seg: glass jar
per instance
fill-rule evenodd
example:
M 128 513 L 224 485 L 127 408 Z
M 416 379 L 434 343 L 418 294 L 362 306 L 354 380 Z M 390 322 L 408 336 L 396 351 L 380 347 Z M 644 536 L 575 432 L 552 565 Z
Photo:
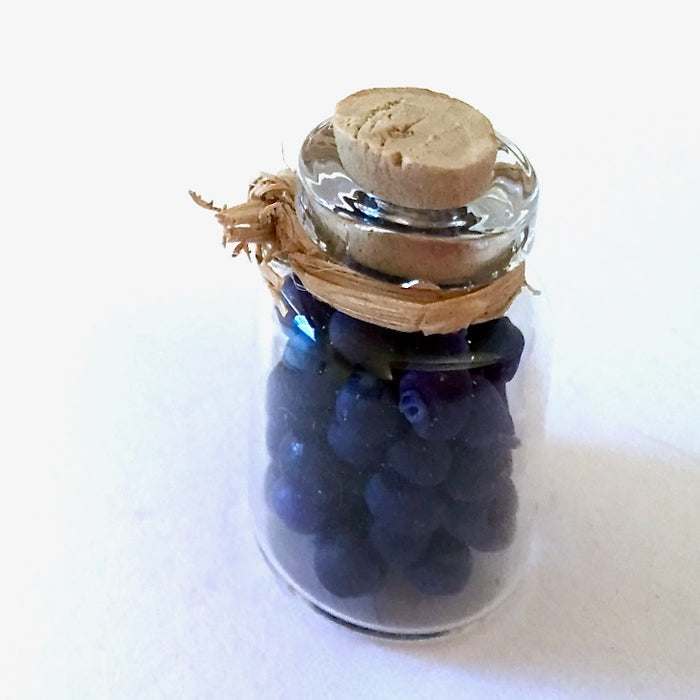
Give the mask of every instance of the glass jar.
M 544 423 L 544 390 L 534 297 L 525 286 L 504 314 L 446 334 L 395 331 L 351 316 L 311 295 L 282 258 L 272 265 L 283 280 L 276 306 L 268 302 L 260 319 L 262 342 L 259 382 L 267 388 L 251 394 L 250 501 L 257 540 L 265 558 L 290 589 L 318 611 L 352 628 L 382 636 L 411 639 L 439 636 L 462 627 L 496 606 L 513 588 L 528 558 L 536 495 L 535 476 Z M 538 183 L 530 163 L 514 144 L 501 137 L 494 177 L 488 191 L 465 207 L 447 210 L 411 210 L 379 200 L 353 183 L 339 162 L 329 121 L 311 131 L 300 151 L 296 213 L 309 237 L 335 261 L 403 288 L 428 278 L 435 288 L 477 290 L 520 267 L 532 244 Z

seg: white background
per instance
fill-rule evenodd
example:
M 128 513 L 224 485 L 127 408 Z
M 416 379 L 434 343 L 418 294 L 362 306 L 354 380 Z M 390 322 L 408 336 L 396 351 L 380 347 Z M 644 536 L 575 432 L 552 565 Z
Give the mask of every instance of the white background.
M 71 2 L 14 4 L 3 10 L 0 38 L 2 96 L 0 141 L 3 422 L 0 503 L 0 696 L 11 698 L 592 698 L 687 698 L 700 696 L 700 544 L 699 239 L 698 56 L 696 23 L 681 3 L 482 4 L 343 2 L 269 4 L 120 2 L 110 5 Z M 294 163 L 299 142 L 347 94 L 363 87 L 413 84 L 449 93 L 478 107 L 531 157 L 542 183 L 536 262 L 550 301 L 554 349 L 538 562 L 513 598 L 464 637 L 425 645 L 395 645 L 360 637 L 317 617 L 282 593 L 260 559 L 247 524 L 245 489 L 247 369 L 253 340 L 250 286 L 258 280 L 245 259 L 230 260 L 213 217 L 191 204 L 188 188 L 230 205 L 243 200 L 250 177 Z

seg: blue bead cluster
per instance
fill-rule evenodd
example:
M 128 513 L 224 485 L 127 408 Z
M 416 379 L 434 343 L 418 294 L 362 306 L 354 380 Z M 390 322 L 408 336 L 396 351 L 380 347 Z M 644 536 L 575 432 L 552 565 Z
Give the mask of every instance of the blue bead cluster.
M 473 568 L 472 551 L 493 552 L 509 547 L 515 533 L 518 498 L 512 479 L 512 451 L 518 444 L 504 386 L 515 376 L 524 346 L 522 333 L 505 317 L 472 326 L 463 332 L 435 336 L 391 331 L 350 317 L 315 299 L 293 275 L 288 277 L 281 292 L 288 313 L 278 318 L 288 338 L 281 360 L 269 374 L 267 390 L 267 446 L 272 459 L 266 475 L 266 499 L 275 516 L 293 531 L 314 538 L 314 571 L 320 583 L 337 597 L 355 597 L 376 593 L 386 585 L 388 572 L 398 572 L 425 596 L 458 594 L 466 587 Z

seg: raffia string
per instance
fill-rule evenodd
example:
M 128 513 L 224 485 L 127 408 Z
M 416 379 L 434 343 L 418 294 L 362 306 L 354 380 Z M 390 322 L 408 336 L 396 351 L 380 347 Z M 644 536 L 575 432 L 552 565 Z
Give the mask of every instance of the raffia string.
M 471 290 L 444 290 L 429 282 L 420 282 L 408 288 L 371 277 L 330 259 L 307 235 L 297 217 L 295 209 L 295 195 L 298 185 L 294 171 L 286 170 L 276 175 L 262 174 L 251 184 L 248 201 L 235 207 L 216 207 L 190 190 L 190 195 L 197 204 L 216 213 L 216 218 L 224 229 L 223 244 L 235 244 L 234 257 L 242 252 L 254 257 L 271 291 L 279 293 L 284 280 L 274 268 L 274 261 L 286 262 L 308 290 L 316 297 L 345 313 L 362 320 L 392 329 L 407 332 L 421 331 L 426 334 L 451 333 L 475 323 L 502 316 L 525 284 L 524 265 L 520 265 L 486 286 Z

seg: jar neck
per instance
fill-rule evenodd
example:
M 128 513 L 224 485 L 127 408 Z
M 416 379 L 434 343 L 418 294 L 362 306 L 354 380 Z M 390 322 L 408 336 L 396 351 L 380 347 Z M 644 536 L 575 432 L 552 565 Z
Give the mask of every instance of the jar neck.
M 298 216 L 308 235 L 334 260 L 377 277 L 389 279 L 405 286 L 419 281 L 432 283 L 444 288 L 471 288 L 485 285 L 521 264 L 527 255 L 533 243 L 538 194 L 537 179 L 531 164 L 515 144 L 500 135 L 494 175 L 488 189 L 478 198 L 460 208 L 432 210 L 406 208 L 381 200 L 357 185 L 344 170 L 338 156 L 332 126 L 329 119 L 316 127 L 307 137 L 300 151 L 298 174 L 300 184 L 296 206 Z

